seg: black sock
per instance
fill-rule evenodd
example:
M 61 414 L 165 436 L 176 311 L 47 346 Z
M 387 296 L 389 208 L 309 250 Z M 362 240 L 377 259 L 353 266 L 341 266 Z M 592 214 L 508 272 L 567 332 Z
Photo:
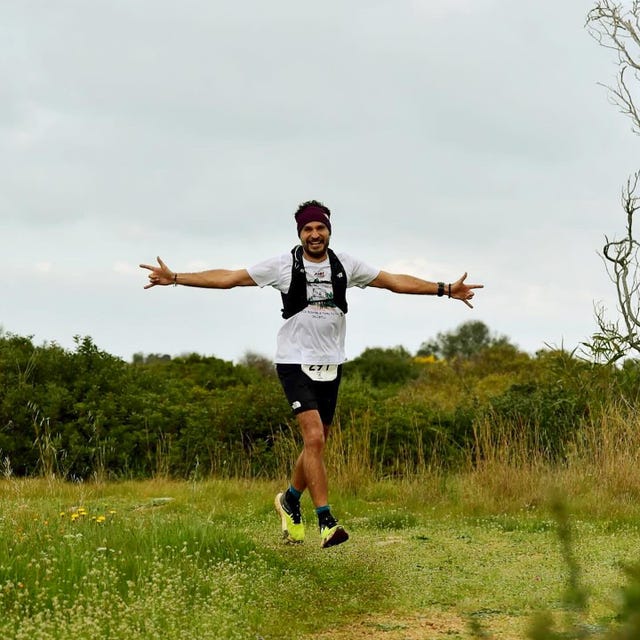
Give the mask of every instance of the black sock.
M 337 522 L 331 513 L 330 509 L 324 509 L 320 511 L 317 511 L 318 519 L 319 526 L 321 527 L 325 526 L 330 528 L 334 526 Z
M 289 489 L 286 490 L 284 498 L 286 503 L 291 507 L 297 504 L 299 504 L 300 500 L 300 496 L 298 496 L 294 495 L 292 491 Z

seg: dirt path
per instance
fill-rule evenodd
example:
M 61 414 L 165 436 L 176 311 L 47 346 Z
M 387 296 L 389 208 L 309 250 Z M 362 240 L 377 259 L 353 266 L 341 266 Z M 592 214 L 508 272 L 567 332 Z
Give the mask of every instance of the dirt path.
M 328 633 L 317 634 L 313 637 L 317 640 L 415 640 L 448 638 L 450 640 L 463 637 L 467 630 L 463 620 L 450 616 L 437 616 L 419 614 L 409 617 L 392 616 L 372 617 Z
M 425 612 L 408 616 L 392 615 L 371 617 L 345 627 L 322 633 L 316 633 L 312 637 L 316 640 L 451 640 L 472 638 L 467 620 L 452 613 L 448 614 L 441 612 Z M 517 621 L 502 617 L 491 620 L 482 620 L 483 627 L 489 632 L 492 639 L 499 640 L 517 640 L 523 638 L 522 629 L 515 628 Z

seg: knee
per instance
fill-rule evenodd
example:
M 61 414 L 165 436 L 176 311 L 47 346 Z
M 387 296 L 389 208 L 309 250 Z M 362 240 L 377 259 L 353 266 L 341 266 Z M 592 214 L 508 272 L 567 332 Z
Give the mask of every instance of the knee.
M 325 428 L 317 411 L 309 411 L 298 414 L 298 420 L 302 435 L 304 446 L 307 451 L 321 453 L 324 447 L 326 438 L 325 433 Z
M 305 449 L 309 451 L 322 452 L 324 448 L 325 442 L 325 436 L 323 430 L 318 430 L 305 434 L 304 441 L 304 445 Z

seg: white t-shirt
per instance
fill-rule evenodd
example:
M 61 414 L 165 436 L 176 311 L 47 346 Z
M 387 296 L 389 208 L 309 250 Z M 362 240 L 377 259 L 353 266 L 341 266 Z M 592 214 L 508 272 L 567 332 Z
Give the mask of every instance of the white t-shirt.
M 309 303 L 307 307 L 285 321 L 278 333 L 275 362 L 297 364 L 340 364 L 346 359 L 344 346 L 346 331 L 346 316 L 333 302 L 333 291 L 331 281 L 331 269 L 329 259 L 319 263 L 309 261 L 303 258 L 307 281 L 307 298 Z M 281 292 L 287 293 L 291 285 L 292 254 L 290 253 L 268 259 L 249 268 L 248 273 L 259 287 L 271 286 Z M 347 280 L 347 287 L 357 286 L 363 289 L 380 274 L 378 270 L 346 254 L 336 254 L 345 269 Z

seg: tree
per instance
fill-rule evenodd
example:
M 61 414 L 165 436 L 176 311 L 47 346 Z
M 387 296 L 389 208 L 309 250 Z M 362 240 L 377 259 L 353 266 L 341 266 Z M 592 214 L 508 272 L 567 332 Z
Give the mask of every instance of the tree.
M 606 310 L 602 304 L 596 305 L 596 319 L 599 329 L 584 346 L 596 359 L 613 362 L 623 357 L 632 350 L 640 354 L 640 245 L 634 237 L 633 222 L 635 212 L 640 208 L 640 171 L 636 171 L 628 180 L 622 191 L 622 207 L 626 217 L 626 235 L 620 240 L 605 238 L 602 255 L 608 274 L 615 286 L 619 313 L 621 317 L 613 321 L 606 318 Z M 640 136 L 640 116 L 635 97 L 640 87 L 640 0 L 634 0 L 627 6 L 606 0 L 599 0 L 587 16 L 587 27 L 590 34 L 601 46 L 614 51 L 617 59 L 617 74 L 615 86 L 607 86 L 611 101 L 625 115 L 631 119 L 633 132 Z
M 347 378 L 355 375 L 377 387 L 396 384 L 402 384 L 418 376 L 418 370 L 410 353 L 402 345 L 392 348 L 367 348 L 360 356 L 345 364 L 344 371 Z
M 256 371 L 262 376 L 267 377 L 276 377 L 276 372 L 274 364 L 270 359 L 263 355 L 249 350 L 244 353 L 238 364 L 242 366 L 247 367 Z
M 485 323 L 476 320 L 463 323 L 454 331 L 437 334 L 436 338 L 422 343 L 417 353 L 418 356 L 427 356 L 432 355 L 438 358 L 449 360 L 457 357 L 462 358 L 468 358 L 490 347 L 509 344 L 508 338 L 504 336 L 493 336 Z

